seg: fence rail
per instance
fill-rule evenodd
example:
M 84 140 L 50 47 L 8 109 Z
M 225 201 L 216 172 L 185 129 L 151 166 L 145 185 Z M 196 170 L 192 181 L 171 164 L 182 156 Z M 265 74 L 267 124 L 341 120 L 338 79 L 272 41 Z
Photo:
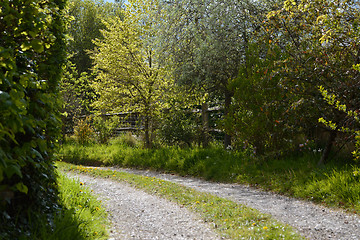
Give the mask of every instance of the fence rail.
M 208 134 L 220 134 L 223 132 L 215 127 L 217 126 L 210 122 L 217 122 L 211 118 L 220 118 L 223 114 L 223 108 L 219 107 L 213 107 L 209 108 L 207 104 L 203 104 L 202 107 L 184 111 L 187 113 L 194 114 L 199 114 L 198 126 L 203 132 L 203 141 L 206 145 L 208 140 Z M 140 131 L 144 129 L 142 118 L 139 112 L 121 112 L 119 113 L 104 113 L 96 116 L 104 117 L 104 119 L 109 118 L 115 116 L 119 117 L 119 122 L 118 127 L 114 129 L 114 134 L 118 135 L 124 132 L 136 132 Z M 88 117 L 95 116 L 93 115 L 83 115 L 76 118 L 83 119 Z M 73 129 L 69 129 L 65 132 L 70 133 L 73 133 Z M 73 121 L 73 118 L 68 120 Z

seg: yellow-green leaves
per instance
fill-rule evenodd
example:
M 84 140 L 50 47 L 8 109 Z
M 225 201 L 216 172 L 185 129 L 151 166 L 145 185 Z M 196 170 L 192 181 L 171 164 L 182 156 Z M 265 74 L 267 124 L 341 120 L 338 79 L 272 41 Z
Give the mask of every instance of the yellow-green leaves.
M 99 73 L 93 86 L 99 97 L 94 104 L 98 110 L 110 112 L 125 112 L 130 111 L 139 112 L 145 119 L 145 134 L 150 131 L 153 120 L 158 113 L 164 102 L 169 82 L 165 75 L 165 70 L 159 65 L 157 52 L 154 48 L 153 37 L 154 32 L 153 27 L 155 22 L 151 13 L 153 6 L 157 2 L 149 0 L 150 1 L 129 1 L 129 4 L 124 12 L 125 18 L 113 17 L 104 22 L 108 30 L 102 31 L 104 39 L 94 41 L 97 47 L 92 56 L 96 65 L 95 66 Z
M 43 42 L 39 39 L 33 39 L 30 43 L 31 46 L 36 52 L 41 53 L 44 51 L 44 47 Z
M 28 192 L 28 187 L 26 185 L 25 186 L 23 182 L 20 182 L 15 185 L 15 186 L 17 190 L 23 193 L 27 194 Z
M 38 53 L 42 53 L 44 50 L 44 45 L 42 41 L 43 40 L 37 39 L 33 39 L 33 40 L 25 42 L 21 44 L 21 50 L 24 51 L 33 50 Z M 47 48 L 49 48 L 49 46 L 51 45 L 47 44 Z
M 296 6 L 296 1 L 294 0 L 286 0 L 284 3 L 284 8 L 288 11 L 292 8 L 294 7 L 292 6 Z

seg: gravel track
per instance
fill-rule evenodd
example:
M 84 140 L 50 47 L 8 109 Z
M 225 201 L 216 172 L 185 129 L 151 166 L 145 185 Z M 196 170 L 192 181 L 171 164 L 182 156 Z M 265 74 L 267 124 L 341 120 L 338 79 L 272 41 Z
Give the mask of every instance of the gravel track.
M 336 210 L 317 205 L 307 201 L 303 201 L 256 189 L 245 185 L 216 183 L 193 178 L 183 177 L 171 174 L 166 174 L 150 171 L 142 170 L 111 168 L 106 168 L 116 171 L 124 171 L 129 173 L 159 178 L 165 180 L 173 182 L 204 192 L 212 193 L 221 197 L 227 198 L 239 203 L 271 215 L 281 222 L 286 223 L 298 230 L 299 233 L 309 239 L 320 240 L 334 239 L 335 240 L 360 240 L 360 216 L 347 213 L 341 210 Z
M 286 197 L 272 193 L 261 191 L 245 185 L 216 183 L 193 178 L 183 177 L 171 174 L 167 174 L 144 170 L 122 169 L 112 167 L 107 169 L 158 178 L 180 184 L 200 191 L 214 194 L 237 202 L 271 215 L 279 221 L 293 226 L 300 234 L 309 239 L 320 240 L 330 239 L 347 240 L 360 239 L 360 217 L 354 214 L 350 214 L 340 210 L 331 209 L 308 202 Z M 112 230 L 113 239 L 220 239 L 209 226 L 199 220 L 197 216 L 186 209 L 161 198 L 148 194 L 130 187 L 125 184 L 99 178 L 95 179 L 85 175 L 81 175 L 81 180 L 89 184 L 94 191 L 107 199 L 108 210 L 111 214 L 111 219 L 114 224 L 114 229 L 122 229 L 122 231 Z
M 157 239 L 166 240 L 187 240 L 191 239 L 206 240 L 221 239 L 208 224 L 204 223 L 197 215 L 185 208 L 169 201 L 146 193 L 129 186 L 128 184 L 101 178 L 94 178 L 83 174 L 67 173 L 67 176 L 78 179 L 93 190 L 103 202 L 109 214 L 110 220 L 112 224 L 110 231 L 110 240 L 133 239 L 140 240 L 153 240 Z

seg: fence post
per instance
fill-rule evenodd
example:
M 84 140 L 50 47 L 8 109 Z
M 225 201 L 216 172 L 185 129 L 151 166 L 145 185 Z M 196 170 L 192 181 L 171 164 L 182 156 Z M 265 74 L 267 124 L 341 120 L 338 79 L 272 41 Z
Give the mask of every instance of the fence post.
M 202 106 L 202 113 L 201 111 L 202 119 L 202 141 L 203 147 L 207 147 L 209 142 L 209 135 L 208 137 L 209 131 L 209 118 L 208 105 L 207 103 L 203 103 Z

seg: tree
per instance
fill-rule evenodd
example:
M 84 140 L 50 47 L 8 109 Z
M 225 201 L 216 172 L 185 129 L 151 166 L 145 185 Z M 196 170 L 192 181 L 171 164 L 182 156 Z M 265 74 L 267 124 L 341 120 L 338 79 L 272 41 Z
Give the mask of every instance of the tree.
M 59 207 L 56 203 L 56 180 L 53 153 L 59 135 L 60 123 L 58 113 L 58 83 L 61 76 L 61 70 L 65 60 L 65 45 L 64 34 L 65 30 L 62 16 L 62 12 L 65 6 L 65 1 L 60 0 L 52 1 L 2 1 L 0 11 L 0 108 L 1 112 L 0 119 L 0 223 L 0 239 L 15 239 L 32 238 L 31 224 L 36 224 L 39 219 L 46 218 L 51 226 L 55 210 Z
M 268 40 L 266 36 L 255 36 L 249 46 L 247 57 L 247 64 L 240 69 L 238 77 L 230 82 L 230 87 L 234 90 L 233 103 L 230 112 L 225 120 L 225 126 L 229 132 L 232 132 L 235 140 L 235 147 L 242 148 L 253 148 L 254 152 L 259 155 L 272 156 L 277 156 L 291 149 L 293 145 L 294 131 L 288 124 L 284 115 L 288 108 L 283 99 L 286 93 L 279 84 L 280 75 L 278 74 L 279 70 L 276 65 L 278 54 L 274 50 L 270 50 Z
M 94 100 L 96 98 L 94 90 L 90 85 L 94 77 L 94 73 L 90 74 L 86 72 L 79 73 L 75 65 L 69 59 L 64 68 L 64 72 L 59 84 L 60 86 L 59 92 L 62 100 L 62 107 L 61 111 L 63 116 L 63 134 L 68 132 L 72 132 L 74 124 L 75 119 L 83 115 L 87 115 L 92 111 L 91 104 Z
M 298 121 L 293 123 L 305 133 L 314 132 L 317 128 L 321 127 L 330 132 L 328 140 L 322 156 L 321 163 L 326 160 L 336 137 L 336 131 L 319 125 L 317 119 L 321 117 L 332 119 L 346 125 L 345 114 L 331 107 L 324 101 L 317 87 L 321 85 L 330 90 L 339 94 L 344 103 L 354 105 L 358 89 L 353 87 L 358 85 L 358 72 L 352 69 L 352 66 L 359 63 L 360 52 L 358 42 L 359 30 L 358 26 L 359 18 L 359 3 L 355 1 L 330 1 L 326 0 L 312 1 L 305 0 L 301 1 L 288 0 L 284 2 L 283 8 L 279 10 L 270 12 L 268 16 L 268 25 L 269 35 L 274 48 L 282 48 L 280 53 L 289 56 L 284 60 L 279 62 L 282 66 L 282 77 L 280 83 L 290 94 L 288 101 L 289 109 L 295 110 L 298 115 Z
M 160 47 L 163 53 L 164 61 L 171 65 L 176 82 L 180 84 L 185 84 L 198 90 L 208 94 L 213 99 L 218 99 L 212 102 L 220 102 L 224 107 L 224 113 L 225 117 L 229 113 L 233 94 L 233 91 L 228 87 L 229 81 L 236 78 L 240 69 L 246 62 L 246 52 L 248 48 L 249 40 L 250 35 L 254 32 L 257 26 L 256 16 L 260 10 L 255 2 L 234 0 L 230 1 L 199 0 L 195 1 L 185 0 L 176 0 L 172 1 L 167 1 L 161 5 L 164 13 L 160 19 L 159 36 Z M 224 142 L 225 146 L 231 145 L 231 139 L 230 135 L 226 134 Z
M 115 3 L 104 2 L 103 0 L 69 0 L 67 11 L 70 18 L 69 17 L 68 31 L 70 38 L 68 45 L 68 51 L 70 55 L 70 61 L 74 63 L 79 74 L 85 72 L 90 73 L 93 63 L 88 53 L 89 50 L 93 50 L 95 46 L 93 42 L 96 38 L 101 39 L 102 37 L 101 30 L 105 28 L 104 19 L 114 16 L 121 16 L 122 0 Z
M 97 48 L 93 55 L 95 66 L 99 74 L 94 85 L 95 90 L 99 97 L 95 104 L 96 108 L 100 111 L 110 112 L 123 111 L 129 111 L 138 112 L 144 119 L 144 124 L 145 146 L 151 148 L 151 133 L 154 128 L 154 119 L 165 100 L 167 89 L 169 83 L 165 75 L 164 69 L 159 65 L 157 52 L 154 50 L 153 45 L 154 30 L 153 25 L 156 23 L 152 17 L 152 11 L 157 5 L 157 1 L 140 1 L 134 0 L 129 2 L 124 11 L 124 20 L 117 17 L 112 18 L 105 22 L 107 30 L 102 31 L 104 39 L 95 41 Z
M 106 28 L 102 20 L 116 16 L 121 17 L 122 0 L 115 3 L 104 2 L 103 0 L 70 0 L 67 5 L 66 13 L 68 21 L 67 28 L 69 36 L 67 47 L 69 55 L 69 60 L 64 69 L 65 73 L 60 83 L 60 91 L 63 101 L 63 108 L 62 110 L 64 123 L 64 129 L 63 133 L 72 132 L 76 118 L 82 115 L 88 115 L 93 111 L 91 104 L 96 97 L 94 90 L 91 86 L 91 82 L 95 79 L 96 73 L 92 71 L 93 61 L 90 57 L 89 51 L 93 50 L 95 46 L 93 42 L 96 38 L 101 40 L 102 36 L 100 30 Z

